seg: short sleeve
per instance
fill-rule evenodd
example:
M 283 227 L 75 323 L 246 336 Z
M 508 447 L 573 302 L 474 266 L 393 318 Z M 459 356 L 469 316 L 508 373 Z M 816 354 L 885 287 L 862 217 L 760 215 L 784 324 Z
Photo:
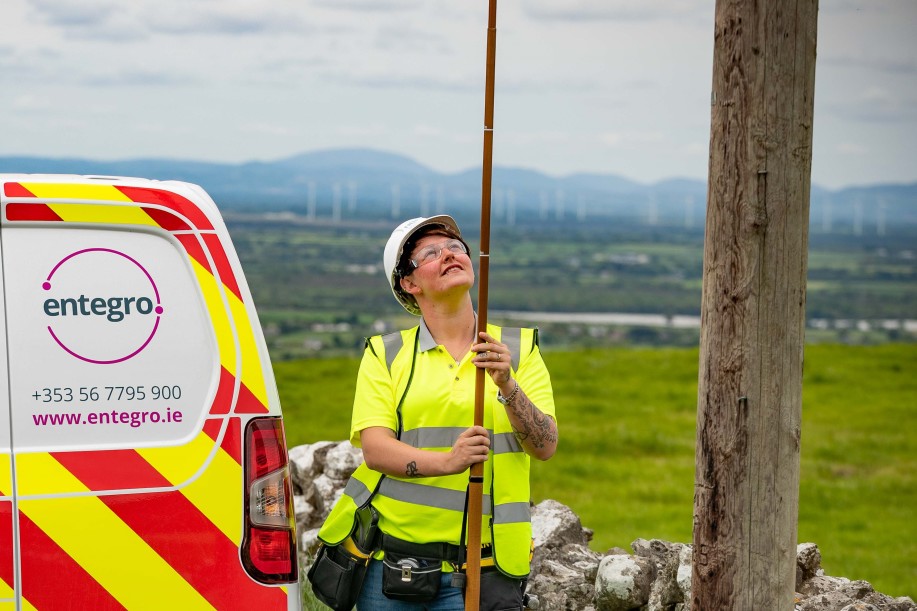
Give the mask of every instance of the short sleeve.
M 368 427 L 384 427 L 397 432 L 397 420 L 395 391 L 391 375 L 384 362 L 384 357 L 377 356 L 369 343 L 364 352 L 358 373 L 355 392 L 350 435 L 350 443 L 356 447 L 361 447 L 360 432 Z M 378 350 L 384 350 L 381 340 L 375 344 Z

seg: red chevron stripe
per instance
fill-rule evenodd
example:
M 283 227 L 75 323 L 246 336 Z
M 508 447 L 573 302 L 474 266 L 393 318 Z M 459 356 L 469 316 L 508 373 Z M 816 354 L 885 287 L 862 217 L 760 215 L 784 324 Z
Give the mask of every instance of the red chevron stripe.
M 221 366 L 220 377 L 216 394 L 210 408 L 209 413 L 212 415 L 225 414 L 230 413 L 232 407 L 232 403 L 235 379 L 234 377 L 225 367 Z
M 108 507 L 184 578 L 189 584 L 218 609 L 286 609 L 286 595 L 278 589 L 259 586 L 245 574 L 240 561 L 238 548 L 221 532 L 186 498 L 179 492 L 155 494 L 101 497 Z
M 215 234 L 206 234 L 202 237 L 213 259 L 222 283 L 234 294 L 238 297 L 240 301 L 243 301 L 239 287 L 229 261 L 219 237 Z
M 180 217 L 174 213 L 151 207 L 141 206 L 142 210 L 148 214 L 154 221 L 164 229 L 168 231 L 187 231 L 192 228 Z
M 100 500 L 172 567 L 196 590 L 218 609 L 253 609 L 286 608 L 286 596 L 276 588 L 268 588 L 255 584 L 243 571 L 239 558 L 239 550 L 194 504 L 178 491 L 100 496 Z M 79 465 L 71 463 L 63 465 L 88 487 L 94 490 L 99 484 L 99 468 L 86 463 Z M 151 481 L 162 477 L 137 455 L 131 470 L 144 481 Z M 240 489 L 239 502 L 241 515 L 242 497 Z M 137 473 L 145 468 L 146 474 Z
M 225 252 L 218 236 L 214 234 L 201 234 L 207 251 L 211 256 L 220 277 L 220 281 L 238 298 L 242 300 L 241 293 Z M 194 234 L 178 234 L 174 235 L 186 249 L 187 253 L 210 273 L 215 274 L 204 249 Z
M 13 545 L 12 501 L 0 501 L 0 580 L 5 581 L 12 589 L 14 584 Z
M 214 441 L 216 441 L 219 435 L 222 425 L 223 420 L 220 418 L 210 418 L 205 421 L 203 428 L 203 432 L 209 436 Z
M 230 418 L 225 435 L 221 444 L 221 448 L 228 454 L 241 466 L 242 464 L 242 443 L 241 420 L 235 417 Z
M 13 182 L 4 183 L 4 194 L 8 197 L 35 197 L 35 195 L 27 189 L 20 183 Z
M 20 510 L 19 519 L 21 554 L 22 596 L 38 609 L 78 608 L 96 611 L 121 610 L 126 609 L 84 569 Z
M 100 450 L 94 451 L 57 452 L 51 454 L 62 466 L 77 477 L 92 491 L 119 490 L 129 490 L 141 488 L 152 488 L 169 487 L 173 485 L 134 450 Z
M 158 204 L 169 208 L 188 218 L 192 226 L 199 230 L 212 230 L 213 228 L 208 218 L 194 203 L 181 196 L 166 190 L 121 186 L 115 187 L 133 201 L 139 203 Z
M 178 234 L 174 236 L 183 246 L 188 254 L 211 274 L 213 273 L 209 262 L 206 256 L 205 252 L 196 235 L 192 234 Z
M 235 413 L 248 414 L 263 414 L 269 411 L 267 407 L 246 387 L 244 383 L 240 383 L 240 387 L 239 396 L 234 411 Z
M 27 204 L 15 204 L 11 203 L 6 205 L 6 217 L 8 221 L 62 221 L 61 217 L 45 204 L 41 203 Z
M 221 448 L 228 454 L 241 466 L 242 462 L 241 429 L 240 419 L 234 417 L 228 419 L 228 423 L 226 432 L 221 443 Z M 211 418 L 206 421 L 204 425 L 204 432 L 216 442 L 222 425 L 223 419 L 217 418 Z

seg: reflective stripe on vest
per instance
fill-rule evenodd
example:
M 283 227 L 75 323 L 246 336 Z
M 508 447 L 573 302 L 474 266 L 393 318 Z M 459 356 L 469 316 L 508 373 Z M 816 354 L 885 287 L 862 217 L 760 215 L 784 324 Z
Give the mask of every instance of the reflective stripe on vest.
M 426 427 L 402 432 L 400 440 L 416 448 L 449 448 L 453 447 L 458 438 L 466 429 L 458 427 Z M 496 434 L 491 430 L 489 430 L 492 451 L 496 454 L 511 452 L 519 452 L 524 451 L 513 433 L 502 433 Z
M 386 359 L 386 363 L 388 371 L 391 372 L 395 358 L 400 351 L 404 344 L 403 338 L 401 332 L 397 332 L 387 334 L 381 337 L 385 348 Z
M 389 478 L 385 478 L 379 487 L 378 495 L 407 503 L 462 513 L 464 509 L 465 499 L 465 491 L 434 487 L 418 483 Z M 492 503 L 490 495 L 483 495 L 482 507 L 490 507 Z M 484 515 L 490 515 L 490 510 L 482 509 Z

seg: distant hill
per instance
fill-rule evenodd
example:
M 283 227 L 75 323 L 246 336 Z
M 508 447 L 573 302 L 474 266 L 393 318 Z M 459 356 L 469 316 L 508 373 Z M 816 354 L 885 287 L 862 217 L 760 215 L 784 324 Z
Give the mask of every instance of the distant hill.
M 138 176 L 163 180 L 175 179 L 197 183 L 206 189 L 223 208 L 255 211 L 298 210 L 317 215 L 399 216 L 471 209 L 480 205 L 481 168 L 454 173 L 441 173 L 403 155 L 372 149 L 332 149 L 304 153 L 277 160 L 227 164 L 175 159 L 98 160 L 32 157 L 0 157 L 0 172 L 59 173 Z M 526 168 L 497 167 L 493 170 L 493 203 L 496 214 L 512 218 L 528 217 L 543 221 L 581 220 L 598 216 L 631 218 L 652 224 L 673 222 L 702 227 L 706 195 L 705 181 L 675 177 L 646 185 L 615 174 L 576 173 L 559 178 Z M 811 223 L 826 228 L 843 223 L 858 231 L 883 231 L 885 226 L 917 225 L 917 183 L 908 185 L 872 185 L 833 191 L 813 186 L 811 200 Z

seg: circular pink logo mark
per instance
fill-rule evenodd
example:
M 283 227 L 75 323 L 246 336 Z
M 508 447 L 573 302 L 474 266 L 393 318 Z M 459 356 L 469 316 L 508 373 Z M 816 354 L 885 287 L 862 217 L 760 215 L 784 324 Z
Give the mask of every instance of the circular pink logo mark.
M 106 248 L 89 248 L 74 252 L 60 260 L 52 269 L 41 285 L 47 296 L 43 304 L 44 313 L 50 319 L 47 329 L 54 341 L 67 353 L 81 360 L 96 364 L 114 364 L 133 358 L 149 345 L 157 331 L 163 311 L 157 286 L 149 272 L 134 258 L 120 251 Z

